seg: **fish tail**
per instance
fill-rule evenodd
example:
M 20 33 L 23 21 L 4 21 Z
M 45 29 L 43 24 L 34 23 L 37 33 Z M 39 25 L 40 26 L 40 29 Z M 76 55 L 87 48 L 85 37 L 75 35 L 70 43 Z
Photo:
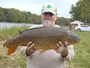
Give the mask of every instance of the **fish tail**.
M 17 47 L 18 46 L 13 45 L 15 46 L 12 45 L 12 46 L 8 48 L 8 55 L 10 55 L 16 51 Z
M 8 48 L 8 55 L 13 54 L 11 53 L 15 52 L 15 50 L 16 50 L 18 45 L 16 44 L 14 40 L 9 40 L 5 42 L 3 46 L 7 48 Z

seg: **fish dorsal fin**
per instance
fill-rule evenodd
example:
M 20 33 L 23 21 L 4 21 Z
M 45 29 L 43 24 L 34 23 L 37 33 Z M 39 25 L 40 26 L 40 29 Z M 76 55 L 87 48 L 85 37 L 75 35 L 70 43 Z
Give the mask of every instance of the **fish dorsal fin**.
M 34 28 L 27 29 L 19 33 L 20 34 L 21 34 L 25 31 L 36 29 L 45 28 L 47 27 L 36 27 Z

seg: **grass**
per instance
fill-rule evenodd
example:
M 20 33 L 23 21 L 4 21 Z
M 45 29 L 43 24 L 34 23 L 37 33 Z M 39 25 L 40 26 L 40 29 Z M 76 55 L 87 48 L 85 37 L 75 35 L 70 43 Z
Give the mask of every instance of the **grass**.
M 26 57 L 20 55 L 19 50 L 18 50 L 13 54 L 9 56 L 7 54 L 7 49 L 5 48 L 3 48 L 2 44 L 3 44 L 5 40 L 15 37 L 21 32 L 29 27 L 25 26 L 18 27 L 14 26 L 10 28 L 6 28 L 0 29 L 0 68 L 25 68 L 26 66 L 26 59 L 27 61 Z
M 16 36 L 21 32 L 29 27 L 25 26 L 21 26 L 21 27 L 12 26 L 14 27 L 0 29 L 0 40 L 6 40 Z
M 19 33 L 20 32 L 28 28 L 26 27 L 12 27 L 8 29 L 7 28 L 1 29 L 0 30 L 0 41 L 1 39 L 0 46 L 0 68 L 26 68 L 27 58 L 28 57 L 21 56 L 21 55 L 18 49 L 17 48 L 16 52 L 9 56 L 7 54 L 7 49 L 2 47 L 2 45 L 4 41 L 5 40 L 9 39 L 18 35 Z M 68 64 L 68 68 L 90 68 L 90 32 L 81 32 L 73 31 L 81 37 L 81 43 L 77 44 L 74 45 L 75 52 L 75 56 L 72 61 L 67 63 Z
M 81 38 L 81 43 L 80 44 L 76 44 L 74 47 L 75 51 L 75 55 L 74 59 L 70 62 L 71 64 L 71 68 L 90 68 L 90 32 L 76 32 L 75 30 L 76 35 L 77 33 Z

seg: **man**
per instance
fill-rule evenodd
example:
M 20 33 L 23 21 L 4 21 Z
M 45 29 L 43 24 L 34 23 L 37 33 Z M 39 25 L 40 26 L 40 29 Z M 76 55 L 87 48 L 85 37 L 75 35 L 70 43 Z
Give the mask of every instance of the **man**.
M 31 41 L 27 44 L 27 47 L 23 46 L 20 48 L 21 52 L 21 54 L 28 57 L 27 66 L 27 68 L 65 68 L 65 61 L 70 61 L 74 56 L 74 50 L 72 45 L 68 46 L 66 45 L 69 44 L 65 41 L 64 47 L 62 48 L 63 45 L 62 44 L 60 41 L 56 44 L 57 48 L 58 49 L 48 50 L 46 51 L 40 55 L 39 56 L 40 50 L 36 50 L 36 49 L 32 47 L 36 45 Z M 50 3 L 45 3 L 47 4 L 43 5 L 41 14 L 42 24 L 37 26 L 33 26 L 30 28 L 41 27 L 48 27 L 46 26 L 53 27 L 59 27 L 59 26 L 55 24 L 55 22 L 57 18 L 57 10 L 56 6 Z

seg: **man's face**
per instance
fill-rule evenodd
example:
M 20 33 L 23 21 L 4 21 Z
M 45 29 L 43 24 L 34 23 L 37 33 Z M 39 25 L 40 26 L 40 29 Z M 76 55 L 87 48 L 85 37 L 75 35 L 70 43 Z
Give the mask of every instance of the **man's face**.
M 55 25 L 56 17 L 57 19 L 57 14 L 55 14 L 55 15 L 49 12 L 46 12 L 41 15 L 42 21 L 44 26 L 51 26 Z

